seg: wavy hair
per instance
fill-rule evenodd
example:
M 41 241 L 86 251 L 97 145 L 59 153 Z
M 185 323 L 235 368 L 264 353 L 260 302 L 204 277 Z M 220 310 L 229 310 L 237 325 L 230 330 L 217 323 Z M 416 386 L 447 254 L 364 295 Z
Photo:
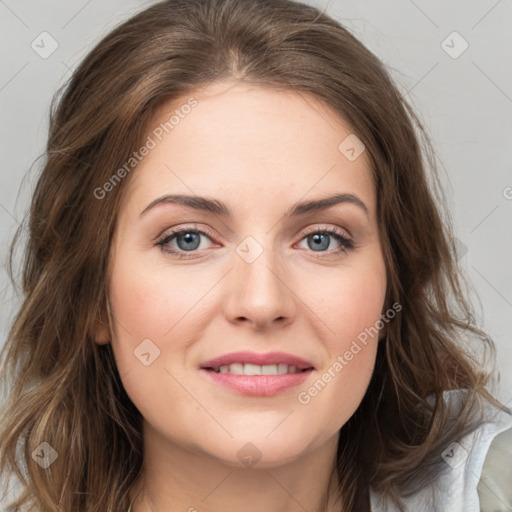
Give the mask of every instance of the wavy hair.
M 98 322 L 109 322 L 107 269 L 117 213 L 129 176 L 116 185 L 105 200 L 94 196 L 140 145 L 156 110 L 170 100 L 214 82 L 231 78 L 275 89 L 313 95 L 342 117 L 366 147 L 378 196 L 378 221 L 387 274 L 386 310 L 395 302 L 402 306 L 380 342 L 373 377 L 359 408 L 341 429 L 336 465 L 331 476 L 339 488 L 340 511 L 369 511 L 368 489 L 372 487 L 392 499 L 402 511 L 401 497 L 414 492 L 443 472 L 442 451 L 453 441 L 474 430 L 482 421 L 482 399 L 504 408 L 493 396 L 494 372 L 481 369 L 482 353 L 495 355 L 494 343 L 476 324 L 475 315 L 467 297 L 468 286 L 458 267 L 449 216 L 441 209 L 445 203 L 437 175 L 435 152 L 422 124 L 393 81 L 384 64 L 339 23 L 311 6 L 289 0 L 168 0 L 147 8 L 116 27 L 93 48 L 53 99 L 44 164 L 33 193 L 22 260 L 22 300 L 0 357 L 5 404 L 0 425 L 0 475 L 17 479 L 23 491 L 13 504 L 13 510 L 93 512 L 125 512 L 129 506 L 128 492 L 140 472 L 143 460 L 142 417 L 123 389 L 110 344 L 100 345 L 93 339 Z M 39 466 L 31 455 L 45 441 L 58 453 L 58 458 L 47 470 Z M 455 410 L 443 399 L 445 391 L 463 389 L 468 394 Z M 14 281 L 14 252 L 22 240 L 20 227 L 12 243 L 9 270 Z

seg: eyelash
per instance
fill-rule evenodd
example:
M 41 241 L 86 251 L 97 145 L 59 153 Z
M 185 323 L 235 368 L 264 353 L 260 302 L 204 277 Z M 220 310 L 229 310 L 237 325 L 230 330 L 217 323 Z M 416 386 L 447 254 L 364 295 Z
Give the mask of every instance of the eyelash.
M 189 233 L 202 234 L 213 240 L 214 236 L 207 229 L 203 230 L 195 228 L 181 228 L 166 233 L 156 241 L 156 245 L 164 252 L 172 255 L 178 258 L 194 258 L 194 256 L 188 256 L 188 254 L 193 254 L 198 250 L 188 251 L 177 250 L 167 245 L 171 240 L 182 234 Z M 334 228 L 328 228 L 322 229 L 316 228 L 304 234 L 301 241 L 309 236 L 316 234 L 320 234 L 329 235 L 335 238 L 340 244 L 339 248 L 327 252 L 329 255 L 345 253 L 355 248 L 355 244 L 353 240 L 345 236 L 344 233 Z M 320 253 L 325 252 L 325 251 L 317 251 Z

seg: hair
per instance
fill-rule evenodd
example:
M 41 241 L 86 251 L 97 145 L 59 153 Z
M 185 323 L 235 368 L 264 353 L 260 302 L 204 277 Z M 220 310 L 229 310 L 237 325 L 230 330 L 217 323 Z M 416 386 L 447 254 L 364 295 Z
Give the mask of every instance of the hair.
M 126 511 L 129 505 L 128 491 L 141 471 L 143 458 L 142 417 L 124 390 L 110 345 L 94 342 L 98 322 L 108 322 L 108 267 L 117 214 L 129 179 L 120 180 L 106 198 L 98 199 L 94 191 L 108 181 L 140 145 L 158 108 L 175 98 L 219 80 L 234 79 L 270 88 L 315 96 L 345 120 L 365 146 L 378 196 L 377 217 L 387 277 L 385 310 L 395 303 L 402 305 L 379 343 L 374 373 L 366 393 L 355 414 L 341 427 L 336 465 L 330 478 L 339 492 L 340 512 L 369 510 L 368 488 L 372 486 L 403 510 L 402 497 L 415 492 L 438 476 L 446 464 L 440 454 L 451 442 L 474 430 L 483 420 L 481 403 L 485 399 L 504 409 L 489 389 L 495 373 L 483 370 L 475 350 L 496 355 L 493 341 L 478 327 L 467 294 L 467 284 L 457 262 L 449 214 L 442 212 L 443 199 L 432 145 L 418 117 L 397 88 L 384 64 L 341 24 L 311 6 L 289 0 L 171 0 L 156 4 L 123 22 L 97 44 L 53 98 L 44 164 L 33 194 L 22 261 L 22 301 L 0 355 L 5 405 L 0 427 L 0 474 L 17 478 L 24 490 L 12 505 L 42 512 L 61 510 L 81 512 Z M 30 455 L 44 441 L 58 453 L 58 460 L 43 470 Z M 443 397 L 449 390 L 464 390 L 467 394 L 454 410 Z M 20 227 L 11 244 L 9 270 L 13 283 L 15 251 L 24 228 Z

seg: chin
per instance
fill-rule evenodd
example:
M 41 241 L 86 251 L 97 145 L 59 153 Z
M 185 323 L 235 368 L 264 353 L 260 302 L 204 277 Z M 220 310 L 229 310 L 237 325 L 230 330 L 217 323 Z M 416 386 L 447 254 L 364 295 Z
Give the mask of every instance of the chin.
M 252 468 L 259 469 L 277 467 L 294 461 L 307 451 L 311 442 L 305 438 L 304 433 L 296 433 L 283 430 L 280 435 L 275 432 L 266 437 L 269 432 L 253 434 L 247 433 L 239 436 L 234 434 L 234 439 L 220 441 L 207 446 L 201 446 L 201 450 L 226 466 L 240 468 Z

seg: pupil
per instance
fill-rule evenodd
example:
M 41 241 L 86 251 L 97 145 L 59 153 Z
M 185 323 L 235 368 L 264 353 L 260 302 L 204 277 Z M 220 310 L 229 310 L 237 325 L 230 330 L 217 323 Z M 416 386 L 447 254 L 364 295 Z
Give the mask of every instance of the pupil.
M 329 243 L 328 237 L 324 234 L 317 234 L 319 233 L 312 235 L 312 237 L 314 241 L 314 246 L 312 247 L 310 246 L 311 249 L 319 249 L 317 248 L 325 249 L 328 247 Z M 323 246 L 322 244 L 323 241 Z

